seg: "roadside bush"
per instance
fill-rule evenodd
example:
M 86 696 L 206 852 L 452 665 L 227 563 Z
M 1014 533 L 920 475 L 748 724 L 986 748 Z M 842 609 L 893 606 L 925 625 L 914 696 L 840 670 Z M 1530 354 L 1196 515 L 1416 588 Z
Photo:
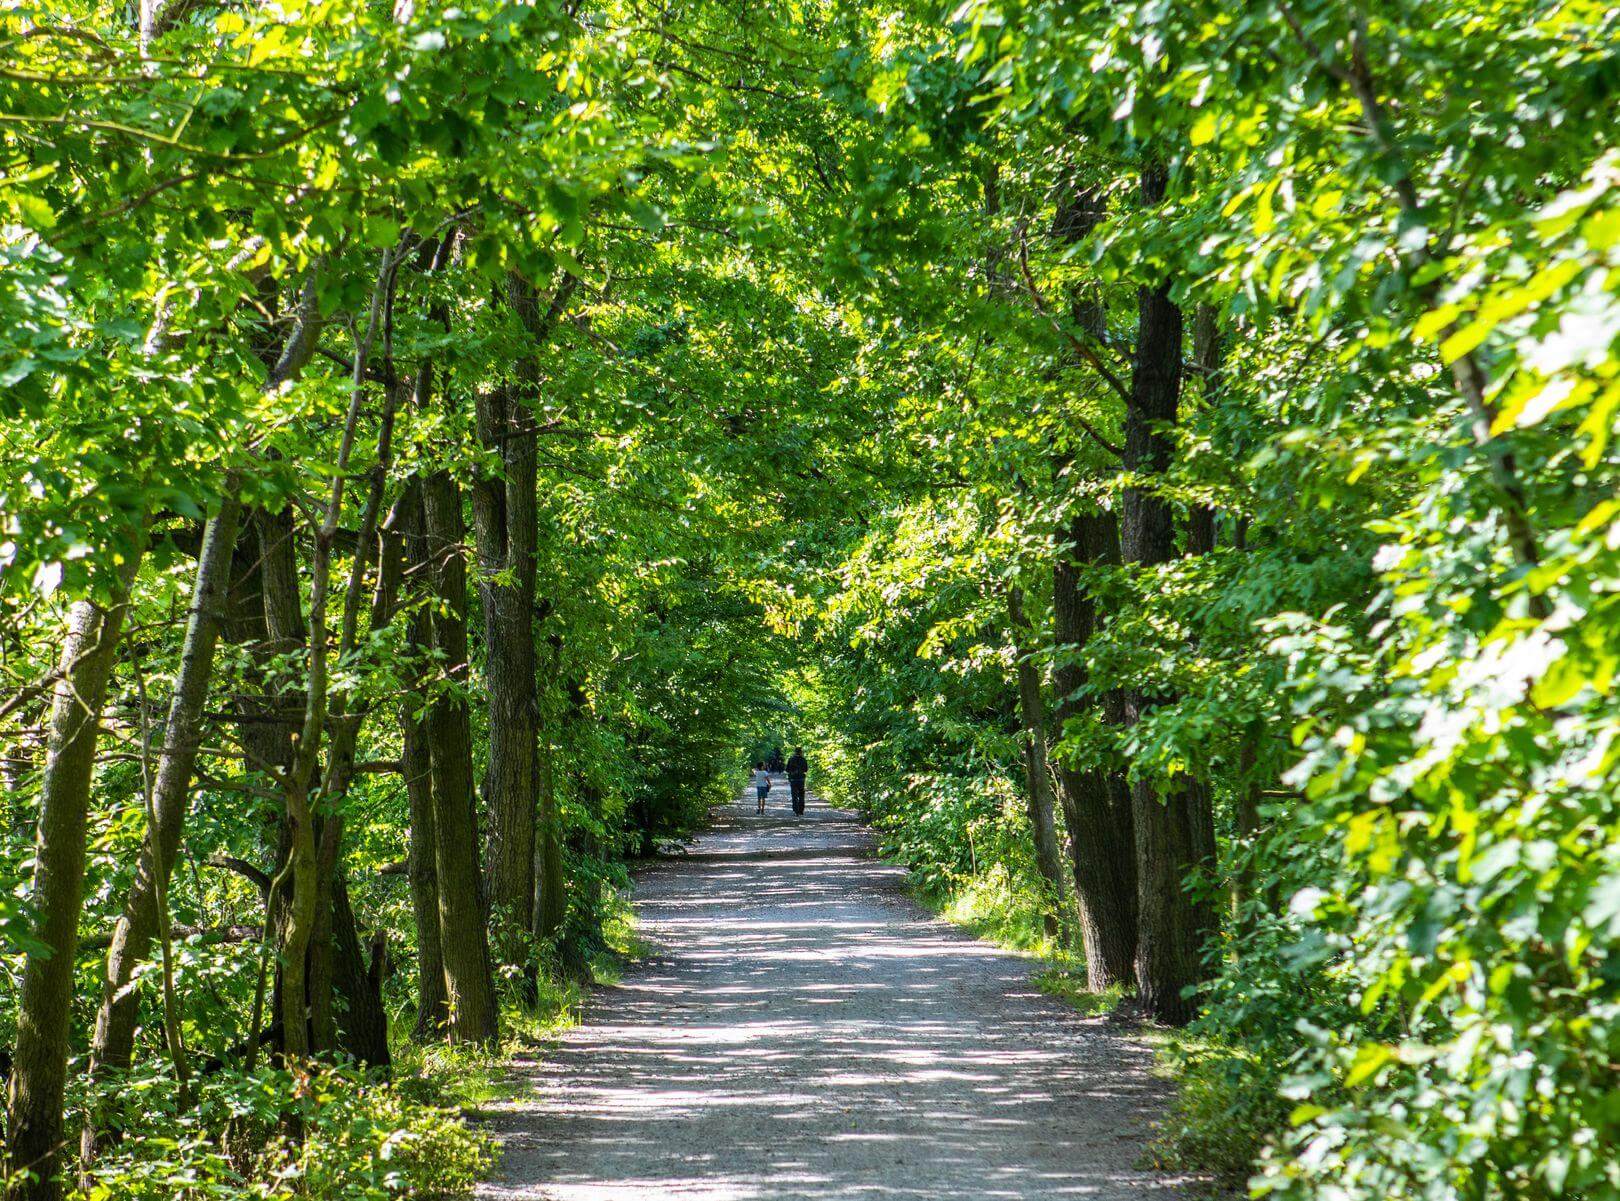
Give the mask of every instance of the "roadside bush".
M 465 1195 L 495 1161 L 488 1136 L 471 1128 L 432 1079 L 415 1079 L 411 1089 L 377 1081 L 350 1067 L 330 1067 L 310 1072 L 264 1067 L 251 1072 L 221 1071 L 202 1076 L 185 1100 L 169 1075 L 132 1076 L 110 1082 L 97 1102 L 122 1125 L 123 1137 L 100 1154 L 86 1187 L 77 1194 L 84 1201 L 182 1201 L 308 1198 L 318 1201 L 386 1201 L 391 1198 L 451 1198 Z

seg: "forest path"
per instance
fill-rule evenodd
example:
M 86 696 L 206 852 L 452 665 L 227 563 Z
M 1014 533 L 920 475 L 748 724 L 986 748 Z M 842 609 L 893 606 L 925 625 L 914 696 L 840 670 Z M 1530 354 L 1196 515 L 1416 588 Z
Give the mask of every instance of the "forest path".
M 872 858 L 872 840 L 854 815 L 811 800 L 805 817 L 795 820 L 779 785 L 765 817 L 756 817 L 751 793 L 729 807 L 687 858 L 661 863 L 639 876 L 636 893 L 641 933 L 657 950 L 631 966 L 620 984 L 594 991 L 582 1024 L 541 1057 L 519 1063 L 525 1094 L 491 1119 L 505 1150 L 499 1179 L 478 1191 L 490 1201 L 541 1198 L 553 1201 L 823 1201 L 834 1198 L 1000 1199 L 1173 1197 L 1178 1182 L 1137 1170 L 1166 1087 L 1151 1074 L 1151 1052 L 1115 1024 L 1081 1017 L 1030 984 L 1032 965 L 934 920 L 904 894 L 904 872 Z

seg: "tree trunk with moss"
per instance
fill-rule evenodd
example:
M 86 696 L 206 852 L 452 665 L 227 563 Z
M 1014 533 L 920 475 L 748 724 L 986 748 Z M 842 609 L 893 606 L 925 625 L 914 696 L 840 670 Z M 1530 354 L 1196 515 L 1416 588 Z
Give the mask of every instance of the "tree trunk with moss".
M 112 674 L 129 595 L 141 557 L 141 536 L 131 536 L 124 560 L 111 574 L 106 605 L 86 600 L 74 604 L 63 644 L 47 739 L 47 756 L 42 776 L 30 903 L 37 917 L 33 948 L 25 955 L 17 1012 L 18 1027 L 7 1094 L 5 1175 L 15 1181 L 7 1193 L 8 1201 L 56 1201 L 62 1194 L 63 1107 L 86 852 L 86 829 L 101 715 Z

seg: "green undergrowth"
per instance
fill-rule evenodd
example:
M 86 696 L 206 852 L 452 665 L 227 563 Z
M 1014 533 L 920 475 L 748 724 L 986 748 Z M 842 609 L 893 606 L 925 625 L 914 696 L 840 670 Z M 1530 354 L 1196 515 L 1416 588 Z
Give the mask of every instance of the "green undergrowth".
M 1279 1094 L 1285 1063 L 1271 1063 L 1239 1045 L 1187 1031 L 1154 1030 L 1147 1038 L 1156 1051 L 1161 1071 L 1176 1083 L 1176 1097 L 1148 1151 L 1151 1165 L 1167 1170 L 1191 1171 L 1209 1175 L 1215 1188 L 1228 1192 L 1241 1190 L 1253 1173 L 1265 1147 L 1278 1132 L 1287 1128 L 1292 1103 Z
M 1045 930 L 1043 900 L 1036 891 L 998 864 L 980 874 L 930 888 L 917 885 L 914 890 L 921 900 L 945 919 L 980 938 L 1005 948 L 1055 963 L 1071 958 L 1068 949 Z
M 92 1201 L 235 1201 L 310 1198 L 320 1201 L 385 1201 L 399 1197 L 448 1198 L 466 1195 L 495 1162 L 492 1140 L 469 1122 L 466 1104 L 481 1073 L 472 1065 L 494 1054 L 444 1049 L 442 1054 L 403 1055 L 391 1082 L 344 1063 L 291 1071 L 277 1066 L 214 1071 L 196 1080 L 185 1098 L 168 1073 L 131 1074 L 100 1100 L 104 1112 L 116 1113 L 125 1137 L 101 1153 L 90 1177 L 74 1196 Z
M 1114 1012 L 1129 995 L 1122 986 L 1097 993 L 1088 989 L 1083 955 L 1070 939 L 1049 933 L 1045 924 L 1043 900 L 1036 888 L 998 866 L 953 885 L 928 888 L 914 881 L 912 895 L 938 915 L 981 939 L 1029 957 L 1040 964 L 1031 981 L 1043 992 L 1059 999 L 1086 1016 L 1101 1016 Z
M 591 971 L 597 985 L 615 986 L 622 978 L 624 965 L 646 956 L 651 951 L 651 945 L 638 931 L 637 916 L 628 892 L 617 893 L 615 902 L 604 916 L 602 934 L 605 949 L 591 960 Z
M 539 973 L 533 1005 L 504 1004 L 501 1045 L 487 1048 L 415 1043 L 410 1035 L 415 1011 L 407 1005 L 393 1011 L 390 1034 L 393 1065 L 387 1078 L 346 1063 L 295 1072 L 271 1065 L 219 1068 L 199 1077 L 184 1100 L 170 1073 L 156 1069 L 111 1081 L 99 1095 L 75 1098 L 79 1105 L 95 1104 L 126 1132 L 100 1154 L 92 1177 L 73 1196 L 76 1201 L 386 1201 L 398 1198 L 466 1197 L 497 1162 L 496 1146 L 478 1120 L 493 1107 L 518 1095 L 524 1082 L 512 1069 L 512 1056 L 545 1046 L 578 1021 L 588 986 L 557 970 Z M 596 983 L 617 981 L 625 962 L 644 952 L 627 894 L 616 891 L 605 902 L 600 943 L 588 965 Z
M 1099 993 L 1088 990 L 1083 956 L 1076 945 L 1078 933 L 1069 938 L 1051 934 L 1046 928 L 1044 901 L 1036 887 L 997 865 L 978 875 L 930 888 L 914 877 L 911 894 L 934 913 L 980 939 L 1036 960 L 1040 966 L 1031 980 L 1044 993 L 1056 997 L 1088 1017 L 1112 1013 L 1129 995 L 1122 987 Z
M 1130 994 L 1123 985 L 1114 985 L 1100 992 L 1091 990 L 1086 981 L 1083 964 L 1070 965 L 1056 965 L 1036 974 L 1033 980 L 1042 992 L 1061 1000 L 1086 1016 L 1101 1016 L 1114 1013 Z

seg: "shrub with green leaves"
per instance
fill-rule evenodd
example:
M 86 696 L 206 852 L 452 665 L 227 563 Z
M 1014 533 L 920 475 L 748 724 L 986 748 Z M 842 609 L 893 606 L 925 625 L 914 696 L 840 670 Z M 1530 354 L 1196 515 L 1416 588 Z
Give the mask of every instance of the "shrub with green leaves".
M 184 1097 L 169 1076 L 134 1076 L 116 1082 L 97 1102 L 123 1133 L 118 1143 L 99 1158 L 81 1195 L 88 1201 L 136 1198 L 152 1201 L 306 1197 L 323 1201 L 386 1201 L 393 1198 L 451 1198 L 467 1194 L 494 1162 L 489 1136 L 471 1128 L 438 1088 L 404 1090 L 340 1067 L 294 1072 L 267 1067 L 250 1074 L 227 1071 L 209 1073 Z

